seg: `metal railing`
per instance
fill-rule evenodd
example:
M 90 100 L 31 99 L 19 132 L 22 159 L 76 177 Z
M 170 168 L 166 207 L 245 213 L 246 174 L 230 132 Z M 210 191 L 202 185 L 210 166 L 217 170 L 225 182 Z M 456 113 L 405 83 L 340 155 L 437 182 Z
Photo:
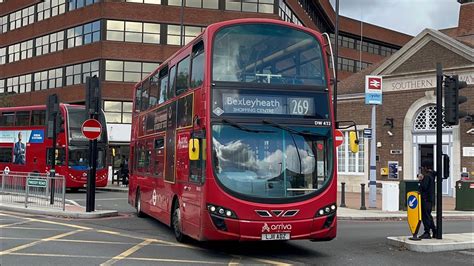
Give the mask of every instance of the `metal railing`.
M 1 203 L 22 204 L 26 208 L 30 207 L 51 208 L 65 210 L 65 193 L 66 185 L 64 176 L 57 175 L 52 177 L 44 173 L 9 172 L 0 171 L 1 184 L 0 199 Z

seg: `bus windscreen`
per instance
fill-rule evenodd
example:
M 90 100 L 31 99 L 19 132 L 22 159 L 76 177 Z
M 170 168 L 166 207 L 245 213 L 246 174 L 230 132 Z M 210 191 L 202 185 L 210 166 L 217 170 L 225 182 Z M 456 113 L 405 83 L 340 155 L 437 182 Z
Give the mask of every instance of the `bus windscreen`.
M 299 30 L 281 25 L 263 24 L 242 24 L 223 28 L 215 35 L 213 46 L 213 57 L 212 74 L 213 81 L 257 83 L 299 85 L 326 86 L 325 67 L 320 44 L 314 36 Z

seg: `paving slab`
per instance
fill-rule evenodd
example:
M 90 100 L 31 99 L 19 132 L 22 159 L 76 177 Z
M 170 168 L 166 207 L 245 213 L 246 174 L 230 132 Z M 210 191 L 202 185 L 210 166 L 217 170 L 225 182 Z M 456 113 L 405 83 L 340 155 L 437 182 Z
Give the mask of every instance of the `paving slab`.
M 338 220 L 370 220 L 374 221 L 381 220 L 406 220 L 407 216 L 407 211 L 401 211 L 389 212 L 376 209 L 359 210 L 357 209 L 346 208 L 338 207 L 337 214 Z M 470 220 L 474 220 L 474 211 L 443 211 L 443 219 L 455 219 Z M 436 217 L 436 212 L 432 211 L 433 217 Z
M 0 210 L 10 211 L 24 213 L 44 215 L 59 217 L 72 218 L 79 218 L 83 219 L 94 218 L 110 217 L 118 215 L 118 211 L 114 210 L 97 210 L 93 212 L 86 212 L 84 207 L 80 206 L 72 205 L 66 205 L 65 211 L 58 209 L 45 208 L 37 207 L 30 206 L 26 208 L 22 205 L 7 203 L 0 203 Z
M 442 239 L 438 239 L 434 238 L 430 239 L 425 239 L 418 241 L 409 240 L 410 236 L 395 236 L 387 237 L 387 240 L 390 245 L 400 248 L 405 248 L 412 251 L 426 253 L 448 251 L 452 251 L 469 250 L 474 249 L 474 233 L 462 233 L 460 234 L 443 234 Z

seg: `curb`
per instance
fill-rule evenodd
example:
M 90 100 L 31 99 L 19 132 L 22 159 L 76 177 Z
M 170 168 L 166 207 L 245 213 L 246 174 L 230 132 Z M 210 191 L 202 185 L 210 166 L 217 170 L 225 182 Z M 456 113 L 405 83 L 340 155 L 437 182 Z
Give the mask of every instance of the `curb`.
M 358 217 L 352 216 L 337 216 L 338 221 L 405 221 L 407 220 L 406 216 L 401 217 L 364 217 L 356 216 Z M 443 220 L 471 220 L 474 218 L 471 216 L 445 216 L 444 215 Z
M 8 205 L 0 205 L 0 210 L 10 211 L 24 213 L 44 215 L 66 218 L 74 218 L 89 219 L 98 218 L 111 217 L 118 216 L 118 211 L 110 210 L 103 210 L 92 212 L 76 212 L 57 210 L 48 210 L 33 208 L 27 208 L 16 206 L 6 206 Z
M 474 248 L 474 241 L 457 242 L 449 241 L 445 241 L 445 243 L 433 243 L 433 241 L 429 241 L 423 240 L 427 242 L 419 241 L 414 241 L 408 240 L 408 237 L 387 237 L 387 244 L 391 245 L 400 249 L 405 249 L 416 252 L 426 253 L 439 252 L 450 251 L 454 251 L 469 250 Z
M 115 192 L 121 192 L 128 193 L 128 187 L 120 188 L 122 187 L 99 187 L 101 188 L 96 188 L 96 190 L 104 191 Z

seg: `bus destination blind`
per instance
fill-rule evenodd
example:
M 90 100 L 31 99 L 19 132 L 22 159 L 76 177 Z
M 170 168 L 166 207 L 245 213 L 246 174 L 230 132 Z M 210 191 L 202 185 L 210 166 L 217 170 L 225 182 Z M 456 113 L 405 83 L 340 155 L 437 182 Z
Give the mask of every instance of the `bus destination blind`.
M 228 93 L 222 93 L 222 102 L 224 113 L 243 114 L 263 114 L 286 115 L 309 116 L 314 116 L 314 98 L 306 97 L 278 96 L 257 95 Z

